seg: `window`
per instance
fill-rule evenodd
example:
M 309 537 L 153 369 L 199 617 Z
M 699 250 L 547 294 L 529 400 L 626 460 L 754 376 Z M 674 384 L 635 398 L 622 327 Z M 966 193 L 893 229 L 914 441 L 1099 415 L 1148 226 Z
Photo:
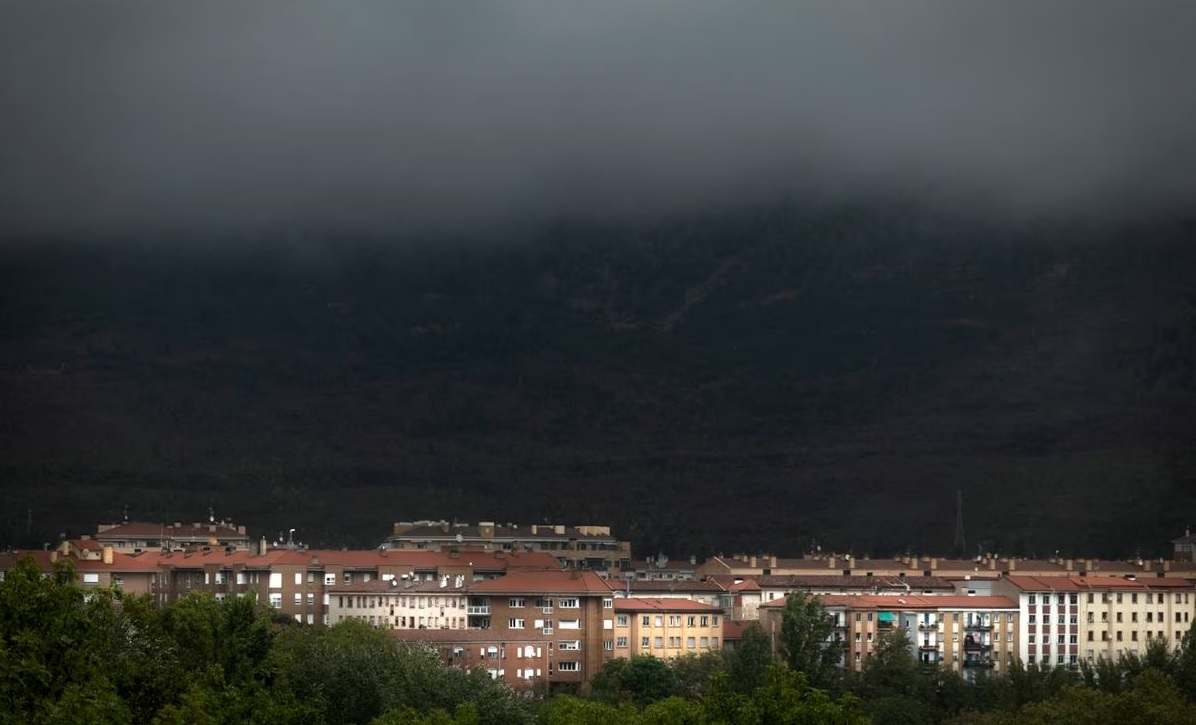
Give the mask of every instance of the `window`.
M 524 608 L 524 598 L 519 597 L 517 598 L 509 598 L 509 608 Z
M 1136 630 L 1132 630 L 1131 633 L 1131 640 L 1136 642 L 1137 640 L 1138 642 L 1138 631 Z
M 1028 595 L 1028 603 L 1031 605 L 1035 605 L 1037 602 L 1037 595 L 1033 593 Z
M 628 648 L 628 638 L 625 636 L 621 636 L 616 638 L 615 646 L 620 649 L 624 649 Z
M 613 651 L 613 644 L 611 639 L 605 639 L 603 645 L 604 651 Z
M 669 648 L 674 649 L 679 649 L 681 646 L 681 637 L 677 636 L 670 636 L 668 639 L 668 644 Z
M 1034 634 L 1029 634 L 1028 637 L 1028 643 L 1031 644 L 1035 644 L 1036 642 L 1036 635 Z
M 654 638 L 653 645 L 655 649 L 662 649 L 664 645 L 664 638 L 659 636 Z
M 650 638 L 645 636 L 641 638 L 641 649 L 648 649 L 650 646 Z
M 704 627 L 709 626 L 708 616 L 701 616 L 700 621 L 700 626 Z M 857 615 L 857 622 L 858 620 L 858 613 Z
M 276 608 L 281 608 L 282 598 L 281 593 L 275 592 L 269 594 L 269 603 L 271 607 Z
M 573 651 L 580 650 L 580 640 L 563 640 L 558 643 L 558 649 L 560 650 Z
M 709 646 L 709 642 L 707 637 L 701 637 L 699 641 L 699 647 L 706 650 Z
M 1073 593 L 1069 595 L 1069 603 L 1075 606 L 1078 602 L 1078 598 L 1077 594 Z
M 613 609 L 613 598 L 603 598 L 603 609 Z
M 643 615 L 642 618 L 641 625 L 646 627 L 651 625 L 651 615 Z
M 1133 604 L 1137 604 L 1138 602 L 1138 594 L 1136 593 L 1131 593 L 1131 603 Z
M 579 663 L 575 661 L 563 661 L 558 663 L 558 671 L 563 672 L 579 672 L 580 668 Z
M 1032 625 L 1037 623 L 1036 622 L 1036 615 L 1034 614 L 1029 614 L 1028 617 L 1028 623 Z
M 297 591 L 294 595 L 294 603 L 297 607 L 302 604 L 302 594 Z
M 1131 612 L 1131 622 L 1133 623 L 1137 623 L 1138 621 L 1138 612 L 1134 611 L 1136 612 Z
M 324 582 L 325 586 L 336 586 L 336 575 L 333 573 L 326 573 L 324 577 Z M 244 582 L 238 581 L 239 584 Z M 238 577 L 240 580 L 240 573 Z
M 297 586 L 301 586 L 303 582 L 303 574 L 300 572 L 295 572 L 294 577 L 294 584 Z
M 628 615 L 616 615 L 616 625 L 622 627 L 629 626 L 629 619 Z
M 681 617 L 677 615 L 668 615 L 668 627 L 676 627 L 680 626 Z
M 579 608 L 579 598 L 563 598 L 558 601 L 558 606 L 561 608 Z
M 1051 595 L 1044 593 L 1042 597 L 1042 602 L 1044 606 L 1049 606 L 1051 599 Z
M 654 627 L 662 627 L 664 619 L 663 620 L 663 615 L 656 615 L 654 619 Z
M 83 573 L 83 584 L 99 584 L 99 573 Z
M 696 616 L 687 616 L 687 626 L 692 627 L 696 626 Z
M 510 618 L 508 624 L 508 629 L 525 629 L 525 619 L 521 618 Z
M 269 588 L 274 589 L 280 589 L 282 586 L 282 574 L 276 572 L 270 574 L 269 581 Z
M 691 636 L 686 638 L 686 645 L 687 649 L 694 649 L 696 646 L 696 638 Z

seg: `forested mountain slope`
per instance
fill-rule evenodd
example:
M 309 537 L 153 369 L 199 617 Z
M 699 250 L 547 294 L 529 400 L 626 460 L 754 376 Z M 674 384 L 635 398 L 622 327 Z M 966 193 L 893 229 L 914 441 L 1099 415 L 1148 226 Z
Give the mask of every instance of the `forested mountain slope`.
M 0 273 L 0 404 L 0 540 L 35 543 L 121 515 L 191 521 L 214 508 L 265 533 L 295 526 L 312 543 L 374 545 L 398 518 L 434 517 L 613 524 L 643 551 L 702 552 L 756 549 L 795 554 L 811 545 L 875 553 L 948 551 L 953 539 L 956 490 L 963 490 L 969 546 L 1043 556 L 1061 550 L 1107 555 L 1158 554 L 1192 516 L 1196 499 L 1196 228 L 1191 223 L 1099 229 L 1077 224 L 980 225 L 904 210 L 844 208 L 815 211 L 768 209 L 662 222 L 570 224 L 472 239 L 305 244 L 165 243 L 8 248 Z

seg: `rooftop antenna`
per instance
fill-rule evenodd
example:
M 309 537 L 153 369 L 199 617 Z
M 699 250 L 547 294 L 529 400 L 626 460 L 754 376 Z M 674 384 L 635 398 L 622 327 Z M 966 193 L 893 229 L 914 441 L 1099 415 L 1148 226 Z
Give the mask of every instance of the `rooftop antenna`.
M 962 491 L 960 488 L 957 492 L 957 506 L 954 545 L 957 555 L 962 556 L 966 554 L 967 547 L 963 513 L 963 500 Z
M 215 523 L 214 510 L 214 508 L 210 506 L 209 509 L 209 522 L 211 523 Z

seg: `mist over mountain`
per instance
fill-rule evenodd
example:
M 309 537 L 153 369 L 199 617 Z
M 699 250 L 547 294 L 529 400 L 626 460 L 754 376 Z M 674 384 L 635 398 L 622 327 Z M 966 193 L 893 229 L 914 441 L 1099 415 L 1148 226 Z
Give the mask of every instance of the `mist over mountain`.
M 703 213 L 780 200 L 850 201 L 897 196 L 950 211 L 1001 218 L 1052 214 L 1147 219 L 1189 210 L 1196 196 L 1196 86 L 1189 77 L 1196 64 L 1196 6 L 1186 0 L 1080 0 L 967 3 L 921 0 L 897 3 L 805 0 L 749 8 L 704 0 L 569 2 L 518 0 L 495 5 L 363 1 L 344 6 L 311 0 L 168 3 L 128 0 L 94 3 L 0 1 L 0 238 L 41 241 L 53 236 L 147 242 L 194 234 L 210 244 L 256 234 L 382 234 L 487 228 L 499 223 Z
M 1196 460 L 1190 444 L 1196 425 L 1196 227 L 1190 222 L 981 224 L 906 207 L 839 205 L 815 209 L 775 206 L 649 222 L 563 222 L 526 232 L 414 244 L 335 244 L 299 254 L 286 241 L 233 251 L 222 245 L 8 247 L 0 267 L 2 540 L 35 543 L 122 515 L 188 521 L 214 508 L 265 533 L 296 527 L 310 543 L 374 545 L 395 520 L 425 517 L 611 523 L 643 552 L 804 551 L 812 543 L 857 553 L 946 552 L 953 543 L 956 490 L 964 491 L 968 545 L 1014 554 L 1069 552 L 1119 556 L 1160 552 L 1189 519 L 1196 494 Z

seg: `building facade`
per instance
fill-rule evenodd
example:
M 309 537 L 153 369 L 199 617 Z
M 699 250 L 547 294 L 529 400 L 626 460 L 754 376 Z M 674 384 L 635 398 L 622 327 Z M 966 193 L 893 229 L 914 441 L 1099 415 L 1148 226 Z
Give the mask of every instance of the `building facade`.
M 639 598 L 619 598 L 614 601 L 615 620 L 614 629 L 614 656 L 623 658 L 642 655 L 648 655 L 663 659 L 670 659 L 689 654 L 700 654 L 721 649 L 723 632 L 723 615 L 721 607 L 684 599 L 672 598 L 643 599 Z

